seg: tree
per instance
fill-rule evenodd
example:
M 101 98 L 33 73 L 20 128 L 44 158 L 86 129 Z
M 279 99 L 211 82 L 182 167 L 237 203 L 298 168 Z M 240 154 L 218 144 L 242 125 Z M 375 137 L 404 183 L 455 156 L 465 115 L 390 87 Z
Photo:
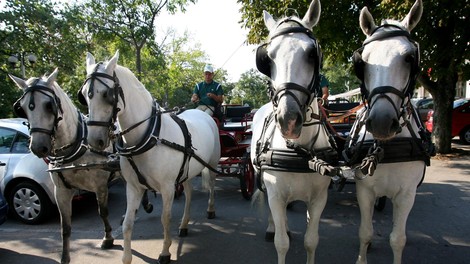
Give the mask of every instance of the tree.
M 137 0 L 123 0 L 119 1 L 109 0 L 90 0 L 84 4 L 87 15 L 87 21 L 94 30 L 95 34 L 106 39 L 117 37 L 123 42 L 129 44 L 134 48 L 135 56 L 135 64 L 138 78 L 142 78 L 142 50 L 149 40 L 155 39 L 155 21 L 158 15 L 165 6 L 171 12 L 175 12 L 178 8 L 184 11 L 184 7 L 188 2 L 195 3 L 197 0 L 161 0 L 157 1 Z
M 467 20 L 470 16 L 470 11 L 467 0 L 429 0 L 424 3 L 424 11 L 421 21 L 412 33 L 413 37 L 419 42 L 421 51 L 421 66 L 422 70 L 417 81 L 433 95 L 435 102 L 435 121 L 433 136 L 438 153 L 449 153 L 451 149 L 451 120 L 452 104 L 455 94 L 455 89 L 459 75 L 464 80 L 468 80 L 470 76 L 470 65 L 464 61 L 469 58 L 469 44 L 470 39 Z M 313 30 L 316 37 L 320 40 L 325 56 L 330 59 L 349 65 L 350 73 L 352 73 L 351 56 L 354 50 L 360 47 L 365 37 L 360 30 L 358 22 L 360 9 L 366 5 L 376 19 L 392 18 L 403 19 L 415 1 L 408 0 L 398 1 L 382 0 L 340 1 L 322 1 L 322 13 L 319 24 Z M 262 1 L 238 0 L 242 5 L 241 9 L 243 26 L 250 29 L 248 39 L 250 43 L 260 43 L 267 34 L 262 17 L 262 10 L 266 10 L 275 16 L 280 17 L 285 15 L 289 8 L 295 8 L 299 14 L 305 14 L 310 1 L 298 0 L 288 1 L 266 0 Z M 428 74 L 428 69 L 432 69 L 431 74 Z
M 233 103 L 239 103 L 248 104 L 254 108 L 258 108 L 267 103 L 270 99 L 267 93 L 267 84 L 268 80 L 267 77 L 261 76 L 256 70 L 252 69 L 241 75 L 239 80 L 234 89 L 237 92 L 232 96 L 235 97 Z M 230 102 L 232 103 L 232 99 Z
M 2 23 L 0 27 L 0 54 L 6 59 L 11 55 L 21 53 L 25 55 L 33 52 L 38 59 L 34 66 L 25 68 L 26 78 L 33 76 L 40 76 L 46 73 L 50 73 L 56 68 L 60 68 L 59 80 L 67 79 L 74 75 L 75 66 L 79 63 L 81 56 L 87 45 L 82 28 L 78 24 L 76 18 L 80 17 L 79 10 L 65 5 L 59 7 L 49 0 L 8 0 L 0 13 L 0 19 Z M 9 72 L 22 78 L 20 70 L 10 68 L 2 64 L 0 75 L 0 86 L 2 97 L 0 101 L 0 117 L 13 117 L 12 106 L 20 94 L 6 75 Z M 65 90 L 69 88 L 62 86 Z

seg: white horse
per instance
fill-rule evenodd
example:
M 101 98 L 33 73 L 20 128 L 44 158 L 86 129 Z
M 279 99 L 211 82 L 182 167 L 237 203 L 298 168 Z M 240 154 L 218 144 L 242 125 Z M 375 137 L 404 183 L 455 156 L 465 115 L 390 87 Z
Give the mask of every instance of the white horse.
M 87 71 L 88 77 L 78 97 L 89 105 L 89 127 L 88 142 L 93 148 L 104 149 L 109 143 L 112 126 L 116 120 L 121 130 L 118 136 L 117 150 L 120 155 L 121 172 L 126 181 L 127 209 L 123 224 L 124 250 L 122 262 L 131 264 L 131 238 L 136 210 L 143 193 L 147 189 L 157 190 L 161 192 L 163 204 L 161 219 L 164 233 L 164 243 L 159 258 L 160 263 L 169 263 L 171 242 L 170 225 L 171 210 L 175 192 L 175 184 L 183 182 L 186 200 L 184 212 L 180 227 L 180 236 L 186 236 L 192 190 L 191 179 L 202 172 L 203 186 L 208 186 L 210 194 L 207 211 L 209 219 L 215 217 L 214 204 L 214 193 L 215 173 L 206 167 L 216 168 L 219 161 L 221 152 L 217 125 L 210 116 L 199 110 L 187 110 L 177 116 L 172 113 L 165 113 L 164 109 L 160 108 L 143 85 L 130 70 L 117 64 L 119 54 L 117 52 L 108 62 L 96 63 L 92 54 L 87 54 Z
M 274 232 L 274 241 L 277 252 L 279 264 L 284 263 L 289 246 L 289 241 L 286 208 L 291 201 L 300 200 L 306 202 L 308 223 L 304 239 L 304 245 L 307 251 L 307 263 L 314 263 L 316 250 L 319 240 L 318 230 L 320 218 L 327 201 L 328 188 L 331 178 L 323 175 L 327 167 L 319 160 L 315 163 L 309 162 L 318 158 L 331 161 L 337 161 L 336 151 L 329 140 L 329 134 L 323 124 L 317 96 L 320 97 L 319 78 L 319 71 L 321 56 L 320 48 L 310 29 L 317 24 L 320 14 L 320 0 L 313 0 L 304 18 L 288 17 L 276 21 L 268 12 L 264 11 L 264 20 L 269 32 L 268 43 L 260 46 L 257 51 L 256 62 L 259 71 L 271 78 L 271 102 L 261 107 L 256 113 L 253 120 L 253 134 L 251 148 L 251 157 L 257 173 L 261 175 L 266 191 L 271 214 L 266 235 L 268 240 Z M 254 198 L 259 197 L 259 190 Z
M 426 166 L 429 162 L 429 156 L 426 149 L 424 128 L 410 102 L 419 68 L 419 50 L 417 44 L 411 40 L 410 33 L 420 19 L 423 9 L 421 0 L 417 0 L 406 17 L 401 21 L 385 20 L 381 26 L 376 25 L 372 16 L 366 7 L 361 10 L 359 21 L 361 29 L 367 37 L 360 49 L 353 56 L 357 77 L 362 80 L 361 90 L 366 106 L 365 110 L 358 115 L 345 149 L 351 156 L 362 156 L 361 151 L 368 156 L 361 161 L 352 159 L 352 164 L 361 163 L 360 169 L 355 170 L 357 197 L 361 214 L 361 222 L 359 232 L 360 246 L 357 264 L 367 263 L 366 253 L 373 236 L 373 226 L 372 222 L 374 203 L 377 197 L 387 196 L 393 202 L 393 228 L 389 238 L 394 257 L 394 264 L 401 264 L 402 254 L 406 241 L 406 221 L 414 203 L 417 188 L 424 176 Z
M 77 189 L 90 191 L 96 193 L 99 214 L 104 224 L 105 235 L 102 241 L 101 248 L 106 249 L 112 248 L 114 240 L 111 226 L 108 220 L 108 183 L 114 176 L 114 171 L 103 168 L 108 160 L 106 152 L 99 153 L 90 151 L 85 145 L 86 135 L 86 126 L 84 118 L 66 94 L 56 82 L 58 71 L 57 68 L 49 77 L 31 78 L 27 81 L 10 75 L 11 79 L 24 91 L 23 96 L 14 104 L 14 109 L 18 116 L 27 118 L 29 123 L 31 136 L 30 149 L 35 155 L 41 158 L 48 157 L 51 161 L 48 169 L 59 169 L 51 173 L 51 177 L 54 184 L 55 197 L 60 214 L 63 245 L 61 263 L 70 263 L 70 246 L 72 203 L 72 199 Z M 100 168 L 94 168 L 62 170 L 59 168 L 64 168 L 73 164 L 93 164 L 104 165 Z

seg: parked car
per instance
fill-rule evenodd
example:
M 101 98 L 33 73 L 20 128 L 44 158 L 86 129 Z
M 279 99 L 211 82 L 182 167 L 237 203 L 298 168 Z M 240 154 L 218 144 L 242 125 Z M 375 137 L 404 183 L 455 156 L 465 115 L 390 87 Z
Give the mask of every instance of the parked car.
M 453 105 L 452 120 L 452 137 L 459 136 L 461 142 L 465 144 L 470 144 L 470 98 L 464 99 L 463 98 L 454 101 Z M 428 131 L 432 132 L 433 128 L 433 123 L 435 119 L 433 110 L 429 110 L 427 120 L 425 124 Z
M 7 218 L 8 208 L 8 204 L 1 191 L 0 192 L 0 225 L 4 223 L 5 222 Z M 0 161 L 0 166 L 5 166 L 1 164 L 5 164 Z
M 417 110 L 420 118 L 423 123 L 427 121 L 427 117 L 429 110 L 432 110 L 434 106 L 434 103 L 432 98 L 415 98 L 411 99 L 411 101 L 414 106 Z
M 54 185 L 47 171 L 48 166 L 45 160 L 39 158 L 29 151 L 29 133 L 27 125 L 27 120 L 22 118 L 13 118 L 11 119 L 0 119 L 0 159 L 5 165 L 0 168 L 0 190 L 4 195 L 9 205 L 11 215 L 25 223 L 30 224 L 36 224 L 42 222 L 48 218 L 55 208 L 54 189 Z

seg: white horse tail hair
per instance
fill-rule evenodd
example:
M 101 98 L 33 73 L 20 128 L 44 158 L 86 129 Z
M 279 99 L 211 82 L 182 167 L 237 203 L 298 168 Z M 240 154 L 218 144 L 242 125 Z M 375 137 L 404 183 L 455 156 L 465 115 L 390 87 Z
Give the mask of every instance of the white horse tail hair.
M 211 182 L 213 180 L 211 176 L 212 174 L 212 173 L 208 168 L 204 168 L 201 172 L 202 184 L 202 188 L 205 192 L 206 191 L 210 190 Z
M 256 209 L 257 210 L 259 215 L 263 217 L 266 210 L 266 191 L 262 191 L 258 189 L 254 192 L 254 193 L 251 198 L 251 205 L 252 209 Z

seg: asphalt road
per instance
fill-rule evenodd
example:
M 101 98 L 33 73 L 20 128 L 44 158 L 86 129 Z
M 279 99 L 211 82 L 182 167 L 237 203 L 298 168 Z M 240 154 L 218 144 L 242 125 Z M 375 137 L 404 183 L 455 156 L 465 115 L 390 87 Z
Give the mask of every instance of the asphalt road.
M 173 242 L 171 247 L 172 263 L 188 264 L 215 263 L 220 264 L 243 263 L 247 264 L 276 263 L 277 259 L 274 244 L 263 241 L 266 224 L 266 213 L 252 205 L 241 196 L 237 179 L 220 177 L 217 181 L 216 206 L 217 217 L 212 220 L 206 219 L 207 194 L 200 189 L 200 179 L 196 178 L 194 183 L 195 189 L 188 238 L 177 237 L 177 229 L 182 213 L 184 199 L 175 200 L 172 220 Z M 415 205 L 408 219 L 407 233 L 408 238 L 403 257 L 403 263 L 424 264 L 459 264 L 470 263 L 470 165 L 469 146 L 456 146 L 467 151 L 467 155 L 433 158 L 431 166 L 427 171 L 424 182 L 418 189 Z M 110 207 L 110 220 L 114 229 L 115 247 L 109 250 L 101 250 L 99 246 L 103 232 L 93 195 L 74 202 L 71 251 L 72 263 L 94 264 L 121 263 L 123 241 L 120 220 L 125 211 L 125 198 L 124 183 L 110 187 L 109 203 Z M 316 263 L 355 263 L 358 247 L 359 210 L 355 196 L 354 184 L 347 184 L 342 192 L 330 191 L 327 205 L 322 215 L 320 227 L 320 240 L 316 255 Z M 2 264 L 24 263 L 47 264 L 60 262 L 61 245 L 59 220 L 57 215 L 47 223 L 37 226 L 29 226 L 10 219 L 0 227 L 0 260 Z M 151 215 L 139 210 L 133 233 L 133 263 L 156 263 L 162 244 L 162 230 L 160 222 L 161 199 L 158 195 L 150 199 L 155 208 Z M 388 243 L 388 236 L 391 230 L 392 203 L 388 200 L 383 212 L 376 212 L 374 216 L 374 240 L 368 255 L 369 263 L 392 263 L 392 252 Z M 289 224 L 292 236 L 286 263 L 306 263 L 306 255 L 303 246 L 303 235 L 306 225 L 305 205 L 297 201 L 288 212 Z

